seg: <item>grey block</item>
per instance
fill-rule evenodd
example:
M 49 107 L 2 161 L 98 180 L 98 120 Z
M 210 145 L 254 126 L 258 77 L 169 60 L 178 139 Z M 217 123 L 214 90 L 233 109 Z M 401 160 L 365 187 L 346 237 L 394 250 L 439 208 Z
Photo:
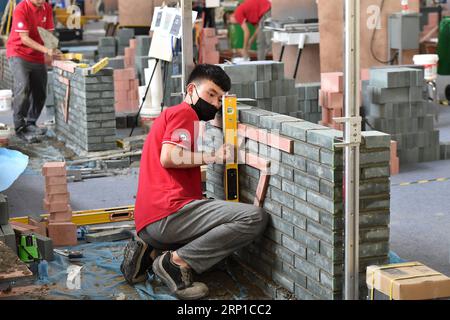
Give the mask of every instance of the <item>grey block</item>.
M 54 259 L 53 247 L 53 243 L 52 239 L 39 234 L 35 234 L 39 251 L 40 254 L 43 259 L 47 261 L 53 261 Z
M 294 227 L 292 224 L 288 223 L 282 219 L 279 218 L 275 216 L 270 216 L 269 219 L 269 225 L 273 227 L 277 230 L 283 233 L 283 235 L 287 235 L 291 237 L 295 236 L 294 235 Z M 292 251 L 296 252 L 297 251 L 291 250 Z
M 381 148 L 390 148 L 391 138 L 391 136 L 387 134 L 381 132 L 373 131 L 365 131 L 367 132 L 362 132 L 362 134 L 364 145 L 366 149 Z
M 114 37 L 102 37 L 104 38 L 100 38 L 99 42 L 99 46 L 102 47 L 115 47 L 117 42 L 116 38 Z
M 243 123 L 254 125 L 254 126 L 259 127 L 260 125 L 260 118 L 263 116 L 269 116 L 276 115 L 278 114 L 265 110 L 264 110 L 257 108 L 253 108 L 251 109 L 247 109 L 239 110 L 239 121 Z
M 297 228 L 294 227 L 294 239 L 298 241 L 298 242 L 306 247 L 308 252 L 314 251 L 315 252 L 319 252 L 320 245 L 319 243 L 319 239 L 313 236 L 307 232 L 301 229 Z
M 283 123 L 281 129 L 281 134 L 298 140 L 305 141 L 306 141 L 306 135 L 307 131 L 311 130 L 324 129 L 329 129 L 327 127 L 297 119 L 297 122 L 293 122 Z
M 306 248 L 299 242 L 285 234 L 282 234 L 282 246 L 295 253 L 296 256 L 302 257 L 306 258 Z
M 0 194 L 0 225 L 5 225 L 9 223 L 9 214 L 8 199 L 6 195 L 2 194 Z
M 307 131 L 307 139 L 306 141 L 311 144 L 326 148 L 330 150 L 334 150 L 334 144 L 339 141 L 336 140 L 338 139 L 342 139 L 344 134 L 340 131 L 332 129 L 327 129 L 329 130 L 324 129 L 326 130 L 311 130 Z

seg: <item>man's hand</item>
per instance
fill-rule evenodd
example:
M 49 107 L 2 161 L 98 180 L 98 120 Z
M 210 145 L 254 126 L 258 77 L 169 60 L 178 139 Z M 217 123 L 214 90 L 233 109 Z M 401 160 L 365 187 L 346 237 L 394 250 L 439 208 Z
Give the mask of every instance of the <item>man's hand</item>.
M 63 58 L 63 54 L 60 50 L 56 49 L 47 49 L 47 50 L 46 54 L 51 58 L 54 60 L 62 60 Z
M 215 153 L 215 163 L 220 164 L 230 163 L 235 161 L 234 160 L 235 156 L 233 150 L 233 146 L 232 146 L 228 144 L 223 144 Z

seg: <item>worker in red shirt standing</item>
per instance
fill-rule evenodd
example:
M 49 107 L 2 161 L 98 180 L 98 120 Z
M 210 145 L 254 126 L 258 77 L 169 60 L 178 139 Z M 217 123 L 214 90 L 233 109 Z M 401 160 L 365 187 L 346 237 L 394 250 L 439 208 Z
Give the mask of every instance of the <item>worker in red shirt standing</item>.
M 224 164 L 226 160 L 232 159 L 231 146 L 223 145 L 214 153 L 198 152 L 197 143 L 199 128 L 199 121 L 211 121 L 221 108 L 222 96 L 231 88 L 231 81 L 227 74 L 217 65 L 196 65 L 189 78 L 185 100 L 179 105 L 168 108 L 156 119 L 146 140 L 143 148 L 134 216 L 138 237 L 127 244 L 120 269 L 128 283 L 133 284 L 147 280 L 147 272 L 151 268 L 179 299 L 201 299 L 209 293 L 206 285 L 192 280 L 193 270 L 198 273 L 205 272 L 235 251 L 252 242 L 264 231 L 268 218 L 264 209 L 248 204 L 209 199 L 203 199 L 200 166 L 207 164 Z M 165 252 L 157 257 L 157 250 L 172 250 Z
M 47 68 L 45 62 L 45 55 L 53 59 L 59 59 L 61 52 L 56 49 L 49 49 L 44 46 L 44 43 L 39 34 L 38 27 L 53 31 L 54 27 L 52 8 L 45 0 L 24 0 L 16 6 L 13 15 L 11 32 L 7 44 L 7 56 L 9 60 L 10 67 L 13 72 L 13 99 L 14 123 L 16 135 L 27 142 L 37 142 L 39 137 L 46 133 L 45 128 L 40 128 L 35 125 L 40 115 L 45 104 L 47 88 Z
M 240 24 L 243 30 L 244 34 L 243 46 L 242 51 L 242 55 L 245 59 L 249 57 L 249 51 L 258 34 L 259 30 L 259 22 L 263 17 L 271 8 L 272 0 L 244 0 L 236 9 L 234 13 L 230 17 L 230 22 Z M 247 23 L 253 24 L 256 28 L 254 33 L 250 38 L 250 32 Z

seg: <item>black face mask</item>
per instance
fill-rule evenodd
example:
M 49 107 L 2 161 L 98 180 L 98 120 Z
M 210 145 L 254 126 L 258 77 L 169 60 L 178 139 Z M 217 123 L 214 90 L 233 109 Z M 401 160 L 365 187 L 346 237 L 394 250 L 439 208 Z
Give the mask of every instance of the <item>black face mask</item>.
M 196 87 L 195 90 L 198 96 L 198 100 L 195 104 L 191 104 L 192 107 L 201 121 L 209 121 L 214 119 L 216 115 L 216 114 L 219 110 L 214 106 L 203 99 L 199 96 Z M 191 95 L 191 99 L 192 101 L 192 97 Z

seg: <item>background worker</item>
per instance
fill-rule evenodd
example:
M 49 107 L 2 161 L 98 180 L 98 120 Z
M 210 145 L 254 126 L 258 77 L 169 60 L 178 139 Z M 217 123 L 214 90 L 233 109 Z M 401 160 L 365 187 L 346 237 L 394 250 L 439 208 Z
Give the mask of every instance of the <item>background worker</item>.
M 56 49 L 49 49 L 44 46 L 44 43 L 39 34 L 38 27 L 41 27 L 50 31 L 54 30 L 53 14 L 51 5 L 43 0 L 24 0 L 17 5 L 14 11 L 12 21 L 12 29 L 7 44 L 7 56 L 9 60 L 10 67 L 13 72 L 13 99 L 12 103 L 14 114 L 14 123 L 16 134 L 18 137 L 28 142 L 37 142 L 39 136 L 46 134 L 46 129 L 37 127 L 36 123 L 41 113 L 46 101 L 47 84 L 47 68 L 45 62 L 45 55 L 53 59 L 60 59 L 61 52 Z
M 230 17 L 230 22 L 240 24 L 243 30 L 244 34 L 243 47 L 241 51 L 241 55 L 245 58 L 249 58 L 249 51 L 253 43 L 256 39 L 258 34 L 260 31 L 259 23 L 264 16 L 271 8 L 272 0 L 244 0 L 236 9 L 234 13 Z M 254 25 L 256 29 L 252 36 L 250 36 L 250 31 L 247 23 L 250 23 Z
M 267 222 L 267 213 L 261 208 L 247 204 L 208 199 L 203 200 L 200 165 L 215 163 L 223 164 L 228 159 L 232 159 L 231 146 L 223 145 L 213 154 L 197 152 L 196 144 L 200 121 L 211 121 L 221 108 L 222 97 L 231 87 L 231 80 L 220 67 L 213 65 L 197 65 L 188 79 L 186 99 L 179 105 L 166 109 L 155 121 L 145 142 L 142 155 L 135 209 L 136 230 L 139 236 L 126 246 L 121 270 L 127 282 L 132 283 L 147 280 L 146 271 L 152 266 L 153 270 L 179 299 L 199 299 L 209 294 L 206 285 L 192 281 L 192 269 L 198 274 L 206 271 L 237 250 L 250 243 L 262 234 Z M 155 258 L 156 250 L 170 250 Z

